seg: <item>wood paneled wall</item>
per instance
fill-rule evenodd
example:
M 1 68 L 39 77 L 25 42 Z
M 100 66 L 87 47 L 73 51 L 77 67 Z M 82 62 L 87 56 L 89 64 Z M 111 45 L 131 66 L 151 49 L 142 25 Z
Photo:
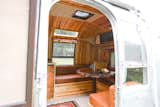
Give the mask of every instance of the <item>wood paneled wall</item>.
M 105 91 L 109 89 L 109 85 L 107 85 L 101 82 L 97 81 L 96 82 L 96 92 L 100 92 Z
M 48 39 L 48 62 L 51 63 L 52 61 L 52 55 L 53 43 L 53 39 L 51 37 L 51 32 L 50 35 Z
M 108 42 L 104 44 L 102 44 L 96 45 L 95 59 L 96 62 L 103 62 L 107 64 L 105 65 L 109 65 L 110 60 L 109 62 L 110 58 L 110 51 L 113 50 L 114 50 L 114 45 L 113 41 L 109 41 L 111 42 Z
M 75 31 L 79 32 L 76 46 L 75 59 L 75 64 L 92 64 L 95 60 L 95 56 L 99 56 L 102 57 L 100 53 L 102 53 L 100 49 L 95 46 L 95 40 L 96 36 L 102 33 L 106 32 L 111 31 L 111 26 L 109 20 L 99 11 L 98 10 L 88 6 L 80 4 L 76 4 L 75 2 L 68 0 L 63 0 L 51 8 L 49 19 L 49 35 L 48 54 L 48 61 L 51 62 L 52 60 L 52 52 L 54 37 L 53 33 L 55 29 L 59 29 Z M 61 7 L 57 7 L 62 5 L 59 4 L 62 4 L 68 6 L 65 11 L 69 13 L 70 13 L 72 8 L 69 6 L 72 6 L 77 9 L 84 10 L 91 12 L 95 14 L 95 17 L 96 15 L 98 16 L 93 19 L 95 20 L 87 19 L 89 20 L 82 20 L 73 18 L 71 13 L 68 17 L 59 13 L 60 9 L 56 9 Z M 100 59 L 96 59 L 96 60 L 101 61 L 102 58 L 98 58 Z
M 51 62 L 52 60 L 52 47 L 53 49 L 52 42 L 53 42 L 52 37 L 52 32 L 53 34 L 52 28 L 53 20 L 52 16 L 49 16 L 49 22 L 48 35 L 48 62 Z
M 95 49 L 94 47 L 95 41 L 95 37 L 101 32 L 105 32 L 105 29 L 102 29 L 98 27 L 99 26 L 87 22 L 70 19 L 61 17 L 54 16 L 50 16 L 49 27 L 49 36 L 48 53 L 48 61 L 50 62 L 52 59 L 52 51 L 53 45 L 52 47 L 53 42 L 54 34 L 53 36 L 54 29 L 62 29 L 74 31 L 78 31 L 79 33 L 78 37 L 78 41 L 76 45 L 76 50 L 75 59 L 76 57 L 75 63 L 78 64 L 88 64 L 92 63 L 94 59 L 94 55 L 91 54 L 94 53 Z
M 82 21 L 71 18 L 62 17 L 58 16 L 49 16 L 49 32 L 50 34 L 53 30 L 54 32 L 54 29 L 61 29 L 75 31 L 79 32 L 79 37 L 83 38 L 87 38 L 92 36 L 96 36 L 101 33 L 106 32 L 109 30 L 111 30 L 106 28 L 107 27 L 102 27 L 93 23 L 90 23 L 82 20 Z
M 85 41 L 79 40 L 76 46 L 76 50 L 75 63 L 78 64 L 92 64 L 93 63 L 95 58 L 95 54 L 94 54 L 96 50 L 95 51 L 95 46 L 88 41 Z
M 93 92 L 93 81 L 91 80 L 87 80 L 89 81 L 74 82 L 69 83 L 57 84 L 55 86 L 55 94 L 54 98 L 56 99 L 59 98 L 63 98 L 68 96 L 79 95 L 83 95 L 88 94 Z
M 48 65 L 47 79 L 47 100 L 48 100 L 52 99 L 54 95 L 53 96 L 54 92 L 53 94 L 54 90 L 54 69 L 55 69 L 53 65 Z

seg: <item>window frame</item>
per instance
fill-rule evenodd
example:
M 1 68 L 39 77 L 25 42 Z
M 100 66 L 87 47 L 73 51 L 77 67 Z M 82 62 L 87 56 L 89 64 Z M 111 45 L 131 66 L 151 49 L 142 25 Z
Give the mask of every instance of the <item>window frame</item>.
M 127 49 L 125 46 L 124 51 L 124 56 L 125 54 L 124 58 L 125 57 L 124 59 L 126 63 L 125 66 L 125 79 L 124 83 L 128 82 L 127 81 L 128 72 L 132 72 L 133 71 L 128 71 L 128 69 L 137 69 L 142 68 L 143 70 L 143 83 L 138 82 L 143 86 L 148 86 L 149 84 L 149 75 L 148 71 L 149 73 L 148 69 L 149 71 L 148 66 L 148 61 L 147 52 L 144 46 L 144 44 L 137 44 L 130 42 L 125 42 L 124 46 L 125 45 L 128 45 L 130 43 L 135 46 L 136 44 L 136 46 L 139 45 L 140 47 L 140 49 L 141 53 L 140 51 L 141 57 L 142 59 L 140 61 L 136 61 L 126 60 L 126 53 L 128 54 L 128 52 L 126 52 L 126 49 Z M 144 81 L 145 78 L 146 81 Z M 147 70 L 144 70 L 145 69 Z
M 71 30 L 63 29 L 55 29 L 53 33 L 53 35 L 62 37 L 71 38 L 77 38 L 79 34 L 79 33 L 80 32 Z M 61 30 L 62 32 L 66 32 L 64 31 L 69 32 L 75 33 L 75 35 L 67 34 L 60 34 L 56 33 L 56 30 Z
M 114 52 L 114 57 L 115 57 L 115 53 L 114 49 L 110 49 L 109 52 L 109 70 L 115 71 L 115 65 L 114 67 L 112 66 L 111 65 L 111 53 Z M 115 58 L 113 59 L 115 60 Z
M 131 70 L 136 69 L 134 70 L 138 69 L 142 69 L 142 82 L 134 81 L 141 84 L 142 85 L 147 85 L 148 83 L 148 76 L 147 67 L 134 67 L 132 68 L 126 68 L 126 78 L 126 82 L 130 82 L 127 80 L 128 79 L 127 76 L 128 78 L 128 73 L 131 72 L 137 72 L 135 71 L 129 71 L 129 69 L 133 69 Z
M 52 48 L 53 46 L 52 51 L 52 59 L 55 58 L 73 58 L 73 66 L 75 64 L 76 50 L 76 43 L 72 42 L 63 42 L 57 41 L 53 41 L 52 44 Z M 54 43 L 63 43 L 70 44 L 74 44 L 74 54 L 73 55 L 75 56 L 71 57 L 73 56 L 54 56 L 53 49 L 54 51 Z M 68 64 L 63 64 L 65 65 L 57 65 L 60 66 L 66 66 Z M 70 66 L 70 65 L 69 64 L 69 66 Z

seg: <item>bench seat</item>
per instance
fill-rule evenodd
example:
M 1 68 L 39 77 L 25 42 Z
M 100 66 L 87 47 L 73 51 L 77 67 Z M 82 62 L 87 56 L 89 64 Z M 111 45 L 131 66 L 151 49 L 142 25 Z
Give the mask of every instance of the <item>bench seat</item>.
M 115 87 L 116 86 L 112 85 L 109 87 L 110 88 L 104 91 L 92 94 L 90 94 L 89 98 L 89 102 L 92 107 L 115 107 L 115 101 L 114 103 L 115 97 Z M 130 81 L 128 82 L 127 82 L 123 85 L 128 87 L 129 86 L 138 85 L 140 84 L 134 81 Z
M 87 81 L 92 79 L 88 77 L 86 78 L 87 77 L 83 77 L 79 74 L 69 74 L 65 75 L 57 75 L 55 79 L 56 79 L 55 83 L 57 84 L 70 83 L 74 82 Z
M 89 100 L 92 105 L 94 105 L 94 107 L 110 107 L 109 104 L 109 91 L 107 90 L 102 92 L 91 94 L 90 93 L 90 97 Z

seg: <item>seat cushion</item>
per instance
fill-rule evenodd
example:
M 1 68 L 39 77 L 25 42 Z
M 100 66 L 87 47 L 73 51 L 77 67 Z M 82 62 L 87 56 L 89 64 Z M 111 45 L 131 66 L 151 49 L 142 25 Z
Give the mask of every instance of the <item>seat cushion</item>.
M 69 66 L 56 66 L 56 75 L 64 75 L 71 74 L 75 74 L 77 69 L 83 68 L 87 68 L 88 67 L 89 69 L 89 65 L 72 65 L 74 66 L 71 65 Z
M 109 90 L 107 90 L 105 91 L 92 94 L 90 94 L 89 99 L 90 104 L 94 106 L 92 107 L 110 107 L 109 104 L 109 99 L 110 101 L 109 96 Z
M 94 71 L 90 68 L 86 68 L 88 67 L 84 68 L 77 69 L 76 73 L 82 75 L 80 76 L 86 77 L 87 74 L 92 72 Z
M 115 107 L 115 86 L 113 85 L 111 85 L 108 90 L 105 91 L 92 94 L 90 94 L 89 100 L 91 105 L 94 107 Z M 134 81 L 128 81 L 130 82 L 126 82 L 124 85 L 128 87 L 129 86 L 139 85 L 140 84 Z
M 58 84 L 64 83 L 77 82 L 84 81 L 91 80 L 91 78 L 85 78 L 83 77 L 79 74 L 68 74 L 66 75 L 57 75 L 55 79 L 55 83 Z
M 109 87 L 109 95 L 110 107 L 115 107 L 115 86 L 113 85 Z
M 93 70 L 91 68 L 87 67 L 83 68 L 81 68 L 77 69 L 77 72 L 93 72 Z

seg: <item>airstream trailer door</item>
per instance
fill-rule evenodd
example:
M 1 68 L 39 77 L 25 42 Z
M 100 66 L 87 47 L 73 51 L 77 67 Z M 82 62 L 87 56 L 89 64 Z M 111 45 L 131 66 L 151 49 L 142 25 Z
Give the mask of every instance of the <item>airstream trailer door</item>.
M 148 68 L 148 59 L 145 47 L 145 43 L 143 43 L 143 40 L 139 34 L 137 30 L 137 21 L 138 17 L 135 13 L 134 8 L 131 7 L 118 2 L 112 2 L 117 0 L 74 0 L 77 2 L 95 7 L 103 12 L 109 19 L 112 22 L 116 20 L 116 22 L 114 22 L 115 26 L 112 23 L 115 46 L 116 62 L 116 107 L 155 107 L 153 97 L 150 78 L 150 71 Z M 35 107 L 45 107 L 46 105 L 46 101 L 44 100 L 46 95 L 46 83 L 47 75 L 46 71 L 47 67 L 47 48 L 46 48 L 48 44 L 47 42 L 48 40 L 47 35 L 45 38 L 44 34 L 48 34 L 48 18 L 47 9 L 50 4 L 50 0 L 42 0 L 41 7 L 41 16 L 39 24 L 40 28 L 39 33 L 39 49 L 37 67 L 37 71 L 43 76 L 39 76 L 40 83 L 40 89 L 38 90 L 36 99 L 37 103 L 35 103 Z M 113 21 L 113 17 L 111 17 L 106 13 L 107 9 L 109 10 L 108 13 L 111 12 L 115 19 Z M 53 0 L 54 3 L 59 0 Z M 117 32 L 115 32 L 115 28 L 116 25 Z
M 126 6 L 121 8 L 122 5 L 117 6 L 113 5 L 112 6 L 111 10 L 115 17 L 116 17 L 118 33 L 117 31 L 117 50 L 118 54 L 117 55 L 118 63 L 117 65 L 118 69 L 116 79 L 116 107 L 155 107 L 154 100 L 151 77 L 151 70 L 149 66 L 150 66 L 148 62 L 148 54 L 146 50 L 146 45 L 143 38 L 144 37 L 141 32 L 147 32 L 145 31 L 140 31 L 139 29 L 141 18 L 137 15 L 137 11 L 133 8 L 125 8 Z
M 152 91 L 151 84 L 152 81 L 148 81 L 151 79 L 150 69 L 147 68 L 149 68 L 147 54 L 148 56 L 145 46 L 145 44 L 139 34 L 137 30 L 137 24 L 135 23 L 124 21 L 121 20 L 119 24 L 119 34 L 121 34 L 122 40 L 121 38 L 122 47 L 120 51 L 123 51 L 123 62 L 122 68 L 123 70 L 124 71 L 120 72 L 120 83 L 119 85 L 121 93 L 120 91 L 121 100 L 120 98 L 121 107 L 154 107 L 153 98 L 154 100 Z
M 102 0 L 106 3 L 103 3 L 106 7 L 110 9 L 116 20 L 117 34 L 115 35 L 114 33 L 115 49 L 117 53 L 116 54 L 116 102 L 115 100 L 116 107 L 156 107 L 155 102 L 153 84 L 152 86 L 153 82 L 152 80 L 153 76 L 151 72 L 152 72 L 152 67 L 150 63 L 149 62 L 149 53 L 146 49 L 146 43 L 144 39 L 146 35 L 147 30 L 141 29 L 141 23 L 142 21 L 139 12 L 133 7 L 128 5 L 121 2 L 109 0 Z M 114 32 L 114 27 L 113 30 Z

